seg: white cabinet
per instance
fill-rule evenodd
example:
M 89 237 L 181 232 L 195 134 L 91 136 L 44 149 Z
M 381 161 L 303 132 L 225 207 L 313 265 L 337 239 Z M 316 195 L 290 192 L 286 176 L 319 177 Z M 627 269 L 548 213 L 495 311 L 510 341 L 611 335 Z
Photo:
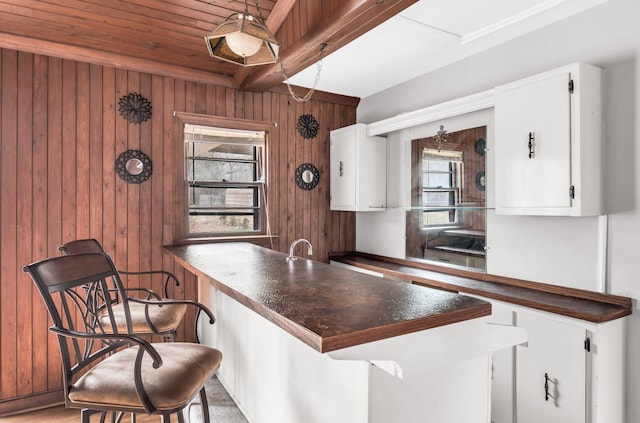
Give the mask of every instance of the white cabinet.
M 386 139 L 382 137 L 370 137 L 366 135 L 366 124 L 357 124 L 331 131 L 330 136 L 330 206 L 331 210 L 352 211 L 369 211 L 384 210 L 386 206 Z
M 601 198 L 602 72 L 599 68 L 584 64 L 576 63 L 495 88 L 495 180 L 496 214 L 578 216 L 601 214 Z
M 584 423 L 586 410 L 586 362 L 587 352 L 584 347 L 587 336 L 585 327 L 572 325 L 525 313 L 518 313 L 516 325 L 526 329 L 528 336 L 528 345 L 516 346 L 516 411 L 518 423 L 560 422 L 565 423 Z
M 491 422 L 496 423 L 624 423 L 624 344 L 625 318 L 598 324 L 493 300 L 491 321 L 498 324 L 510 324 L 525 328 L 529 342 L 509 349 L 495 352 L 492 359 L 492 403 Z

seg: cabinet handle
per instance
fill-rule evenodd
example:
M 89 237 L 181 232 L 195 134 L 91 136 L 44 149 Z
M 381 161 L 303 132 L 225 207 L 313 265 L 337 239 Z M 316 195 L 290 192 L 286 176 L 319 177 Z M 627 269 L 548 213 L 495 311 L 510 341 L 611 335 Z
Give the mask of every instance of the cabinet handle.
M 545 373 L 544 377 L 545 377 L 544 387 L 545 391 L 545 401 L 548 401 L 550 396 L 549 391 L 549 379 L 548 373 Z
M 529 153 L 528 155 L 529 159 L 530 159 L 534 158 L 535 152 L 535 137 L 534 132 L 529 132 L 529 138 L 528 143 Z
M 339 175 L 341 178 L 344 174 L 344 166 L 343 161 L 340 161 L 339 164 Z

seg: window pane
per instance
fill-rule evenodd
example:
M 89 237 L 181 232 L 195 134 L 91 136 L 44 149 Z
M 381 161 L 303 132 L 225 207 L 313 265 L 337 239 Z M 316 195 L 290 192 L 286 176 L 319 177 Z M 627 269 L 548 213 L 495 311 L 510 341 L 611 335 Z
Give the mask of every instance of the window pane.
M 423 160 L 423 170 L 427 171 L 431 171 L 450 172 L 450 161 L 446 160 Z
M 206 143 L 197 143 L 189 142 L 187 146 L 187 178 L 191 181 L 218 181 L 241 182 L 252 182 L 257 178 L 256 173 L 256 163 L 254 159 L 254 148 L 258 152 L 257 147 L 245 145 Z
M 428 207 L 444 207 L 454 205 L 454 195 L 452 191 L 436 192 L 432 191 L 423 192 L 423 206 Z
M 211 181 L 218 182 L 222 181 L 235 182 L 253 182 L 255 179 L 255 165 L 251 163 L 225 162 L 197 160 L 189 160 L 188 165 L 188 180 L 193 181 Z
M 254 204 L 254 200 L 257 195 L 257 188 L 221 188 L 199 187 L 190 188 L 190 205 L 201 208 L 212 207 L 237 207 L 244 208 L 257 206 L 259 204 Z
M 422 225 L 442 225 L 452 223 L 451 214 L 449 210 L 442 210 L 440 211 L 426 211 L 422 213 L 423 220 Z
M 423 188 L 451 188 L 451 174 L 447 173 L 423 173 Z
M 202 215 L 191 215 L 189 218 L 189 233 L 227 233 L 232 232 L 236 233 L 241 232 L 250 232 L 254 231 L 254 219 L 253 215 L 246 215 L 242 216 L 236 215 L 218 215 L 214 216 Z

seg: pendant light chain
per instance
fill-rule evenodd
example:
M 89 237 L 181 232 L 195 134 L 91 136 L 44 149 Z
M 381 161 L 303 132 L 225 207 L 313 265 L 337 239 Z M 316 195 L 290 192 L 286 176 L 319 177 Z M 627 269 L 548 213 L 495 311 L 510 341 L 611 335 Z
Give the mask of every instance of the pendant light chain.
M 303 98 L 294 93 L 293 89 L 287 81 L 289 78 L 286 73 L 285 67 L 283 61 L 279 61 L 284 78 L 284 81 L 288 89 L 290 94 L 296 101 L 300 102 L 304 102 L 309 101 L 315 91 L 318 81 L 319 83 L 322 67 L 322 61 L 324 50 L 327 45 L 326 43 L 320 43 L 320 51 L 318 55 L 319 58 L 317 62 L 316 61 L 317 71 L 316 76 L 312 87 Z
M 260 9 L 258 4 L 258 0 L 254 0 L 255 6 L 257 10 L 258 16 L 262 22 L 266 25 L 266 21 Z M 248 0 L 245 0 L 245 7 L 248 11 Z
M 278 60 L 281 68 L 285 83 L 291 96 L 298 102 L 305 102 L 310 100 L 313 94 L 320 79 L 321 72 L 322 68 L 322 59 L 324 54 L 324 50 L 328 44 L 322 42 L 320 45 L 320 50 L 318 56 L 318 61 L 316 62 L 317 70 L 316 76 L 312 87 L 305 96 L 301 97 L 294 93 L 293 89 L 290 84 L 286 82 L 289 78 L 286 72 L 285 66 L 282 60 Z M 266 24 L 266 22 L 263 16 L 260 8 L 258 4 L 258 0 L 254 0 L 255 6 L 257 10 L 258 16 L 261 21 Z M 248 0 L 245 0 L 245 13 L 247 13 L 248 7 Z

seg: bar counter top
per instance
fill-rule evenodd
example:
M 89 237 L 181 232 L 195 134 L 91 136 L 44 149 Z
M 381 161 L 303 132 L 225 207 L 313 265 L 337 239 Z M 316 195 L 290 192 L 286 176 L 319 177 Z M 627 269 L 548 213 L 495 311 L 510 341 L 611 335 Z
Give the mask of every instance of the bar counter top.
M 491 304 L 484 300 L 431 288 L 362 274 L 304 258 L 288 262 L 286 254 L 248 243 L 230 242 L 223 243 L 165 246 L 164 250 L 181 265 L 203 280 L 207 280 L 222 292 L 267 319 L 321 353 L 327 352 L 489 315 L 491 314 Z
M 330 260 L 367 270 L 410 280 L 414 283 L 459 293 L 476 295 L 596 323 L 603 323 L 630 315 L 632 311 L 631 298 L 596 292 L 526 281 L 465 270 L 459 270 L 412 260 L 393 258 L 358 252 L 345 252 L 330 255 Z

